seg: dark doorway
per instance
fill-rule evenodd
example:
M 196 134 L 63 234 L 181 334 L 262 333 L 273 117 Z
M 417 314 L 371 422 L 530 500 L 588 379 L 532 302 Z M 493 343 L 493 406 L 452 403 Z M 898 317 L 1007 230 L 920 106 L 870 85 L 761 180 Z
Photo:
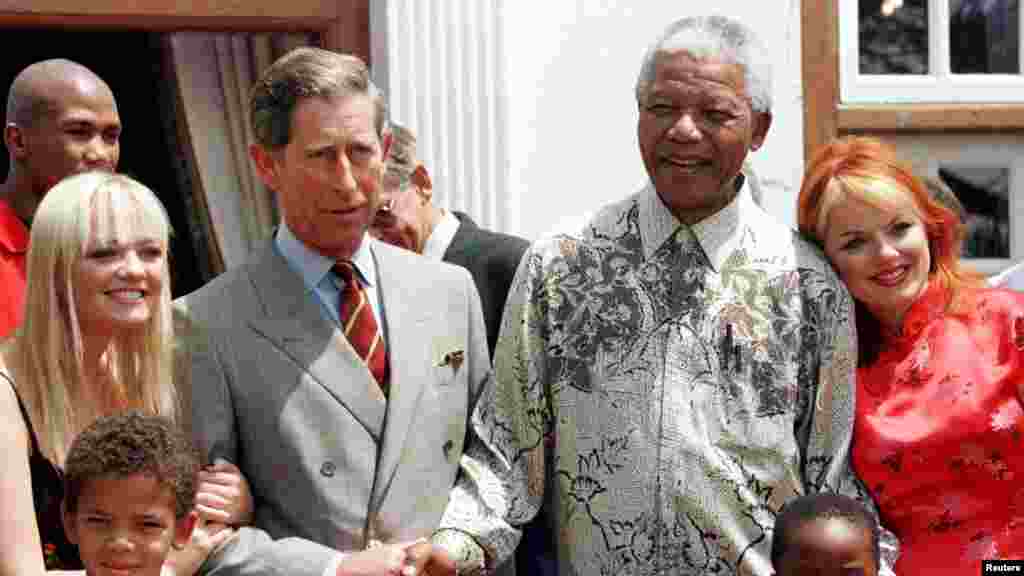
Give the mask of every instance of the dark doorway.
M 109 84 L 115 96 L 123 126 L 119 171 L 134 177 L 154 191 L 165 205 L 175 233 L 171 240 L 171 260 L 172 292 L 174 296 L 186 294 L 202 286 L 206 279 L 199 271 L 196 249 L 205 250 L 205 245 L 197 246 L 190 231 L 197 227 L 189 223 L 195 217 L 189 209 L 191 191 L 179 184 L 180 149 L 176 144 L 173 82 L 165 67 L 159 34 L 137 31 L 110 31 L 104 30 L 70 31 L 58 29 L 4 29 L 0 31 L 7 47 L 0 65 L 0 86 L 6 107 L 6 95 L 15 75 L 30 63 L 51 58 L 66 58 L 79 62 L 94 71 Z M 0 162 L 0 179 L 7 177 L 8 157 L 5 149 Z

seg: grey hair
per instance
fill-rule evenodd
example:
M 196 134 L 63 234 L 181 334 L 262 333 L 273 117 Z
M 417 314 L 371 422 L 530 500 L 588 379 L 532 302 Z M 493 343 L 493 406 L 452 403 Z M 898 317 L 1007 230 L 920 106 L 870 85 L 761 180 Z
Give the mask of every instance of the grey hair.
M 392 138 L 392 142 L 385 161 L 387 174 L 393 175 L 403 181 L 409 179 L 418 166 L 417 151 L 417 139 L 413 131 L 395 122 L 391 122 L 389 128 Z
M 635 88 L 636 101 L 642 105 L 647 88 L 654 80 L 656 59 L 659 54 L 685 51 L 699 58 L 717 57 L 739 65 L 743 68 L 748 93 L 753 110 L 760 112 L 769 112 L 771 108 L 772 65 L 765 48 L 752 29 L 737 21 L 720 15 L 684 17 L 671 24 L 648 49 L 644 57 Z
M 388 131 L 387 108 L 383 93 L 371 82 L 368 66 L 356 56 L 341 54 L 313 47 L 299 47 L 282 56 L 263 72 L 262 76 L 252 87 L 249 94 L 250 122 L 256 142 L 267 149 L 278 149 L 288 144 L 291 136 L 292 115 L 300 100 L 311 98 L 343 98 L 356 95 L 369 97 L 373 104 L 375 112 L 374 124 L 378 137 L 383 137 Z

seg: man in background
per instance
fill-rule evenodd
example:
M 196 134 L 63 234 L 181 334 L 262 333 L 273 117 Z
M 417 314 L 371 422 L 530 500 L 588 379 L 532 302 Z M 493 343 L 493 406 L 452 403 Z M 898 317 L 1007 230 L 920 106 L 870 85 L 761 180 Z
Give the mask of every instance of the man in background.
M 528 245 L 527 241 L 518 237 L 482 229 L 465 213 L 445 210 L 432 204 L 432 184 L 430 176 L 424 165 L 418 160 L 416 135 L 405 127 L 392 123 L 392 143 L 386 162 L 386 171 L 381 192 L 381 206 L 374 219 L 371 230 L 379 239 L 435 260 L 447 262 L 466 268 L 471 274 L 480 295 L 487 332 L 489 350 L 493 354 L 506 297 L 517 267 Z
M 115 171 L 119 159 L 121 124 L 114 96 L 108 85 L 88 68 L 70 60 L 54 59 L 35 63 L 22 70 L 14 79 L 7 98 L 4 140 L 9 156 L 9 168 L 6 180 L 0 187 L 0 338 L 9 335 L 20 322 L 24 300 L 25 280 L 25 261 L 29 238 L 29 227 L 38 204 L 49 188 L 67 175 L 94 169 Z

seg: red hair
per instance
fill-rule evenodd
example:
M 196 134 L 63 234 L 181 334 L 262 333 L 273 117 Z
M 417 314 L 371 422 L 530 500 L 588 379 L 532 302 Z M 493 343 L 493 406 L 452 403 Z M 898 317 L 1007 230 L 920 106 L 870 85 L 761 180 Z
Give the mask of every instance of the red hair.
M 945 287 L 950 295 L 948 310 L 956 312 L 961 308 L 960 297 L 964 289 L 982 286 L 982 276 L 962 265 L 960 256 L 965 229 L 958 215 L 930 195 L 926 186 L 897 155 L 891 146 L 875 138 L 860 136 L 850 136 L 833 140 L 816 153 L 806 169 L 798 200 L 798 227 L 805 236 L 823 248 L 829 213 L 834 205 L 843 198 L 851 197 L 882 208 L 890 208 L 909 200 L 925 226 L 931 260 L 930 278 Z M 860 365 L 868 364 L 877 357 L 882 325 L 857 301 L 857 324 Z

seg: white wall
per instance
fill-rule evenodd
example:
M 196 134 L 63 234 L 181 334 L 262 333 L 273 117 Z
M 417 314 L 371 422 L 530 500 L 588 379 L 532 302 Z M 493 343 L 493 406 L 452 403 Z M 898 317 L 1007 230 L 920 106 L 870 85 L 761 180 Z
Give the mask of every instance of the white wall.
M 803 138 L 800 63 L 800 0 L 717 0 L 713 2 L 639 2 L 635 0 L 563 0 L 531 1 L 505 0 L 501 6 L 504 44 L 507 121 L 508 191 L 517 196 L 511 205 L 519 216 L 510 220 L 510 231 L 532 238 L 561 225 L 579 221 L 581 215 L 639 189 L 647 179 L 637 149 L 636 128 L 637 110 L 632 91 L 643 54 L 651 41 L 671 22 L 710 5 L 716 12 L 742 20 L 756 29 L 775 59 L 774 123 L 765 146 L 753 156 L 754 169 L 766 185 L 765 205 L 776 217 L 791 225 L 795 222 L 795 203 L 802 170 Z

